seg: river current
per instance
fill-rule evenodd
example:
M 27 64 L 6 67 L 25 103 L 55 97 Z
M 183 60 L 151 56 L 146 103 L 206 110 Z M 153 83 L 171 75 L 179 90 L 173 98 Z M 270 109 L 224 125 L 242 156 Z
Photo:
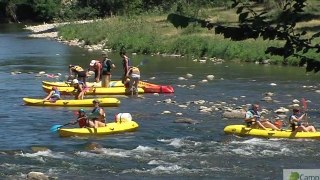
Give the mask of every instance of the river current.
M 201 105 L 209 107 L 224 102 L 229 106 L 235 107 L 257 102 L 263 107 L 271 111 L 290 105 L 294 99 L 304 98 L 308 100 L 309 121 L 320 129 L 319 98 L 319 74 L 305 73 L 305 68 L 225 62 L 221 64 L 216 64 L 209 61 L 202 63 L 196 62 L 189 58 L 178 58 L 155 56 L 129 55 L 135 65 L 144 62 L 140 67 L 143 80 L 156 84 L 168 84 L 175 88 L 175 94 L 145 94 L 137 96 L 114 96 L 121 100 L 120 107 L 106 108 L 108 120 L 112 121 L 116 113 L 129 112 L 140 126 L 138 131 L 99 137 L 80 137 L 61 138 L 55 133 L 50 132 L 50 127 L 56 124 L 64 124 L 76 118 L 73 112 L 78 108 L 30 107 L 23 104 L 22 97 L 46 97 L 40 85 L 43 80 L 52 81 L 63 80 L 69 64 L 78 64 L 84 67 L 88 67 L 90 60 L 100 56 L 100 52 L 89 52 L 81 48 L 68 46 L 51 40 L 28 38 L 28 32 L 16 25 L 0 25 L 0 90 L 2 107 L 0 109 L 0 179 L 25 179 L 28 172 L 37 171 L 58 179 L 236 179 L 282 179 L 283 169 L 307 169 L 320 168 L 320 143 L 316 140 L 268 139 L 235 136 L 224 134 L 223 129 L 228 124 L 243 124 L 242 119 L 225 119 L 221 116 L 224 111 L 200 112 Z M 112 79 L 121 79 L 121 61 L 117 52 L 109 55 L 116 66 Z M 62 73 L 59 79 L 51 78 L 44 75 L 37 77 L 40 70 L 52 74 Z M 274 92 L 273 102 L 260 101 L 266 92 Z M 174 123 L 178 119 L 192 120 L 197 123 Z M 213 80 L 204 81 L 208 75 L 215 75 Z M 203 104 L 193 103 L 199 100 L 204 100 Z M 188 73 L 194 75 L 190 78 L 185 77 Z M 171 98 L 171 103 L 163 102 Z M 169 114 L 163 113 L 170 110 Z

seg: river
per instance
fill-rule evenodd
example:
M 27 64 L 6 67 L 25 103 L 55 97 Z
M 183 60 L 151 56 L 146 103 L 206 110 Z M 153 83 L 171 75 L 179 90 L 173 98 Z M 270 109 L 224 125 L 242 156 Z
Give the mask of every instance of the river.
M 319 102 L 319 74 L 305 73 L 305 68 L 225 62 L 221 64 L 195 62 L 188 58 L 173 58 L 156 56 L 130 55 L 134 64 L 144 63 L 141 67 L 142 79 L 157 84 L 169 84 L 175 88 L 175 94 L 144 94 L 137 97 L 117 96 L 121 101 L 121 106 L 113 108 L 106 108 L 108 118 L 111 122 L 115 114 L 121 112 L 129 112 L 140 126 L 138 131 L 108 136 L 79 138 L 80 137 L 61 138 L 55 133 L 50 132 L 50 126 L 57 124 L 64 124 L 75 118 L 73 114 L 76 108 L 31 107 L 23 105 L 22 97 L 42 97 L 46 96 L 41 87 L 41 81 L 46 80 L 52 81 L 56 80 L 45 76 L 39 77 L 34 76 L 41 71 L 53 74 L 60 73 L 65 76 L 69 64 L 77 64 L 87 67 L 91 59 L 99 57 L 101 52 L 89 52 L 83 49 L 68 46 L 51 40 L 28 38 L 28 32 L 23 30 L 21 25 L 0 25 L 0 88 L 2 108 L 0 110 L 0 179 L 25 179 L 28 172 L 37 171 L 58 179 L 235 179 L 282 179 L 283 169 L 302 169 L 319 168 L 320 154 L 319 140 L 266 139 L 225 135 L 222 129 L 228 124 L 242 124 L 242 119 L 222 119 L 222 111 L 203 112 L 199 110 L 200 106 L 210 106 L 223 102 L 233 107 L 259 102 L 262 107 L 272 111 L 282 106 L 287 107 L 295 99 L 307 98 L 310 120 L 316 127 L 320 127 Z M 117 52 L 109 55 L 117 67 L 113 72 L 113 79 L 119 79 L 121 74 L 120 58 Z M 174 123 L 175 119 L 192 118 L 198 124 Z M 272 92 L 274 101 L 270 103 L 261 100 L 265 92 Z M 208 75 L 214 75 L 215 79 L 202 82 Z M 181 81 L 178 77 L 185 77 L 189 73 L 194 76 Z M 199 100 L 205 100 L 204 104 L 191 103 Z M 167 99 L 171 99 L 175 103 L 163 103 Z M 90 149 L 93 143 L 98 147 L 94 150 Z M 178 105 L 188 105 L 184 109 Z M 162 114 L 169 110 L 171 114 Z M 194 84 L 196 88 L 189 88 Z

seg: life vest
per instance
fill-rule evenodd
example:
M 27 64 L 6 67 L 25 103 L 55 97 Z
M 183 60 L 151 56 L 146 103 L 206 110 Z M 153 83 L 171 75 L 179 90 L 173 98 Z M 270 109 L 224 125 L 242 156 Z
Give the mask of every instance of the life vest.
M 102 71 L 105 72 L 110 72 L 111 68 L 111 62 L 112 64 L 111 59 L 105 58 L 105 59 L 102 64 Z
M 257 116 L 256 120 L 259 120 L 260 118 L 260 114 L 259 113 L 254 111 L 255 110 L 249 109 L 251 110 L 247 110 L 254 116 L 255 114 Z M 250 127 L 253 123 L 255 121 L 250 121 L 252 122 L 246 122 L 247 126 Z M 246 115 L 245 113 L 245 117 L 246 119 Z
M 301 117 L 298 115 L 291 115 L 289 118 L 289 123 L 292 128 L 292 131 L 294 131 L 296 127 L 297 126 L 301 126 L 301 122 L 297 122 L 291 120 L 294 119 L 291 117 L 294 117 L 298 119 L 299 118 Z
M 90 115 L 90 118 L 94 119 L 98 119 L 100 116 L 100 109 L 103 109 L 101 107 L 97 107 L 93 109 Z
M 85 127 L 87 127 L 88 126 L 87 119 L 85 116 L 83 117 L 78 117 L 78 123 L 80 128 Z
M 55 92 L 50 96 L 53 98 L 59 98 L 60 100 L 61 94 L 58 90 L 52 90 Z
M 77 72 L 85 71 L 84 70 L 82 67 L 78 66 L 74 66 L 72 67 L 71 68 L 71 69 Z

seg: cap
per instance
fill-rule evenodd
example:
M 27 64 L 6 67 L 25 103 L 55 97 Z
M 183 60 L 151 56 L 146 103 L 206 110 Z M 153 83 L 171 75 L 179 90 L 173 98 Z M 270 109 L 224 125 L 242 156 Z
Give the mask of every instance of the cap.
M 90 66 L 94 66 L 96 62 L 96 60 L 91 60 L 90 65 Z
M 58 87 L 54 86 L 53 85 L 52 90 L 57 90 L 57 88 Z
M 84 109 L 80 108 L 82 109 L 79 109 L 79 114 L 81 112 L 85 112 Z
M 72 83 L 74 84 L 78 84 L 80 82 L 76 79 L 73 79 Z
M 96 99 L 95 100 L 94 98 L 93 103 L 100 103 L 100 101 Z

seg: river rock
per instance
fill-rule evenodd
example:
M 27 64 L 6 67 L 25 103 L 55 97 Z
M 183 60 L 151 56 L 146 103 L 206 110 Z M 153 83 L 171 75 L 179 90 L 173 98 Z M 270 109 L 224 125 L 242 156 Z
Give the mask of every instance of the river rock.
M 179 77 L 178 80 L 187 80 L 183 77 Z
M 169 111 L 164 111 L 160 114 L 171 114 L 171 112 Z
M 184 115 L 180 112 L 176 113 L 177 116 L 181 116 Z
M 179 118 L 175 120 L 174 119 L 174 123 L 183 123 L 194 124 L 198 124 L 199 122 L 199 121 L 191 119 L 192 118 Z
M 300 103 L 300 101 L 296 99 L 295 98 L 292 102 L 296 104 Z
M 263 97 L 262 101 L 264 101 L 271 102 L 272 100 L 273 99 L 269 96 L 265 96 L 267 97 Z
M 280 108 L 274 111 L 274 112 L 278 114 L 285 113 L 289 112 L 289 109 L 282 107 L 280 107 Z
M 45 74 L 45 71 L 41 71 L 37 74 L 41 74 L 39 75 Z
M 192 78 L 193 76 L 193 75 L 189 73 L 187 74 L 186 75 L 187 78 Z
M 90 143 L 89 145 L 87 145 L 85 149 L 89 151 L 94 151 L 94 150 L 103 148 L 102 145 L 99 144 L 95 142 Z
M 245 116 L 246 111 L 242 109 L 240 110 L 236 110 L 226 111 L 221 115 L 225 118 L 227 118 L 231 119 L 235 118 L 239 119 L 243 119 Z
M 33 146 L 35 147 L 31 147 L 32 152 L 37 152 L 46 151 L 50 150 L 46 147 L 41 147 Z
M 206 79 L 204 79 L 199 82 L 203 83 L 207 83 L 209 81 Z
M 275 94 L 271 92 L 267 92 L 263 95 L 265 96 L 269 96 L 270 97 L 274 95 Z
M 27 180 L 49 180 L 48 175 L 47 177 L 44 173 L 38 172 L 29 172 L 27 175 Z
M 214 75 L 207 75 L 207 79 L 209 80 L 213 80 L 214 79 Z
M 277 84 L 275 83 L 270 83 L 271 86 L 277 86 Z

